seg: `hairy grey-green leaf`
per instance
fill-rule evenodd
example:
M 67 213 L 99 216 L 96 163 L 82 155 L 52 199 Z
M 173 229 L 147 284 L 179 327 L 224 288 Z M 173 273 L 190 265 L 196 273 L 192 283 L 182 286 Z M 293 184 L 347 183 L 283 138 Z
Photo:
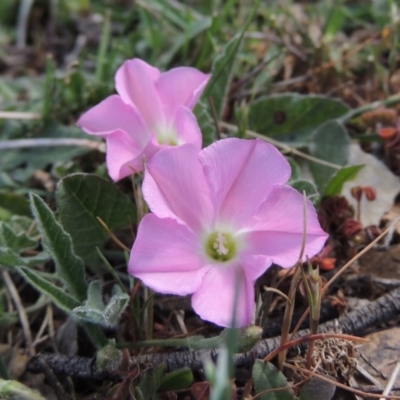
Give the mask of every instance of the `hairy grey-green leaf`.
M 84 264 L 81 258 L 77 256 L 74 252 L 71 236 L 67 233 L 56 219 L 53 213 L 40 197 L 32 193 L 30 195 L 32 211 L 38 223 L 38 227 L 42 235 L 42 240 L 43 246 L 53 259 L 56 265 L 59 278 L 66 286 L 73 297 L 80 301 L 86 299 L 87 285 L 85 279 L 85 273 Z
M 8 268 L 12 270 L 16 267 L 21 266 L 33 267 L 49 260 L 49 255 L 45 252 L 40 253 L 34 256 L 22 257 L 13 250 L 7 247 L 0 246 L 0 266 Z
M 136 209 L 132 200 L 118 189 L 116 185 L 97 176 L 89 174 L 72 174 L 61 180 L 57 188 L 56 196 L 59 214 L 61 222 L 65 230 L 71 235 L 74 246 L 75 253 L 85 260 L 84 261 L 90 265 L 98 260 L 98 256 L 96 252 L 96 247 L 101 247 L 108 234 L 96 218 L 101 218 L 111 230 L 129 225 L 130 223 L 134 223 L 136 219 Z
M 107 305 L 105 307 L 101 297 L 101 289 L 99 286 L 100 282 L 96 282 L 90 286 L 91 291 L 88 296 L 88 301 L 82 306 L 77 307 L 73 310 L 72 314 L 80 320 L 105 327 L 115 327 L 117 324 L 122 314 L 126 308 L 129 302 L 129 296 L 125 293 L 114 294 Z
M 62 288 L 55 286 L 53 282 L 48 281 L 41 276 L 35 271 L 26 267 L 22 266 L 17 268 L 21 275 L 33 286 L 42 293 L 47 295 L 57 306 L 66 311 L 69 312 L 74 308 L 78 306 L 79 304 L 78 300 L 65 292 Z
M 32 238 L 28 236 L 27 232 L 15 232 L 10 225 L 10 224 L 0 221 L 0 246 L 8 247 L 17 252 L 21 252 L 22 250 L 31 249 L 37 246 L 38 240 Z

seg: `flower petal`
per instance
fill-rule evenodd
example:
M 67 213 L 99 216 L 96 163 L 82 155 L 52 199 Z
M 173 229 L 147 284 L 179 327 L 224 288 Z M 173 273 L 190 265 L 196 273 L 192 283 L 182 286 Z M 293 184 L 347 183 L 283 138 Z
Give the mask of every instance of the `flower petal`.
M 143 185 L 143 191 L 144 197 L 153 213 L 162 218 L 173 218 L 183 222 L 196 232 L 200 232 L 206 226 L 210 226 L 214 219 L 214 213 L 209 192 L 209 188 L 204 176 L 201 166 L 198 159 L 198 148 L 194 145 L 189 144 L 176 147 L 163 148 L 147 163 L 145 177 Z
M 163 293 L 183 295 L 191 294 L 197 290 L 209 268 L 205 264 L 201 255 L 202 251 L 201 242 L 193 232 L 185 226 L 171 219 L 161 219 L 153 214 L 149 214 L 144 217 L 139 226 L 137 237 L 133 246 L 128 265 L 128 270 L 130 274 L 140 279 L 148 286 L 154 290 Z
M 140 144 L 130 135 L 123 131 L 117 130 L 106 137 L 107 147 L 106 159 L 108 171 L 111 178 L 115 181 L 117 181 L 136 172 L 141 172 L 144 168 L 144 162 L 152 157 L 158 149 L 149 138 L 147 143 L 144 146 Z
M 212 266 L 204 277 L 200 286 L 192 297 L 192 304 L 193 308 L 200 317 L 205 320 L 210 321 L 221 326 L 228 327 L 232 326 L 234 311 L 236 318 L 236 326 L 241 327 L 251 324 L 254 315 L 254 306 L 255 302 L 254 295 L 254 287 L 253 282 L 249 281 L 243 271 L 241 265 L 226 265 L 218 264 Z
M 160 98 L 155 87 L 155 82 L 160 76 L 159 70 L 153 67 L 138 58 L 125 61 L 116 74 L 116 89 L 124 102 L 135 105 L 142 117 L 148 129 L 154 132 L 159 127 L 165 125 L 164 115 Z
M 292 267 L 299 257 L 303 238 L 303 196 L 293 188 L 286 186 L 275 188 L 260 209 L 257 218 L 250 219 L 247 227 L 250 231 L 245 234 L 245 239 L 247 243 L 246 253 L 263 255 L 267 256 L 273 260 L 273 262 L 283 267 Z M 319 252 L 323 247 L 328 236 L 321 228 L 318 219 L 315 209 L 311 202 L 307 200 L 307 214 L 306 241 L 304 255 L 310 258 Z
M 201 95 L 211 76 L 191 67 L 178 67 L 162 73 L 160 77 L 156 83 L 156 87 L 162 102 L 166 116 L 167 115 L 173 116 L 179 106 L 185 106 L 192 110 Z
M 89 134 L 93 134 L 104 137 L 116 130 L 123 130 L 128 133 L 141 139 L 146 131 L 142 129 L 143 123 L 135 108 L 128 104 L 124 103 L 120 97 L 116 95 L 113 95 L 108 97 L 97 105 L 90 109 L 80 117 L 76 124 Z
M 219 141 L 204 149 L 200 154 L 200 159 L 209 182 L 220 206 L 220 217 L 223 223 L 233 224 L 240 227 L 252 216 L 271 191 L 275 185 L 286 183 L 290 176 L 291 170 L 290 165 L 275 147 L 260 140 L 247 140 L 231 138 Z
M 176 114 L 175 125 L 178 137 L 178 145 L 187 143 L 191 143 L 197 146 L 199 153 L 202 145 L 202 135 L 196 118 L 194 114 L 188 108 L 184 107 L 178 107 Z

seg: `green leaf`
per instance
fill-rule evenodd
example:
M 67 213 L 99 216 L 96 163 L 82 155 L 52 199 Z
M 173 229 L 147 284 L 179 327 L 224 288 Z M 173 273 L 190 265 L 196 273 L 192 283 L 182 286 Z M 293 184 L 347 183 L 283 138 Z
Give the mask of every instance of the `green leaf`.
M 94 175 L 88 174 L 73 174 L 61 180 L 58 186 L 56 196 L 60 219 L 65 230 L 71 235 L 74 247 L 75 253 L 81 257 L 89 264 L 94 262 L 99 259 L 95 247 L 101 247 L 108 234 L 96 218 L 99 217 L 105 222 L 110 229 L 114 229 L 128 225 L 136 220 L 136 210 L 133 202 L 112 183 Z
M 336 172 L 330 180 L 325 189 L 322 196 L 330 196 L 337 195 L 341 193 L 345 182 L 355 179 L 358 173 L 365 165 L 356 165 L 354 166 L 345 167 Z
M 194 109 L 194 113 L 198 122 L 202 134 L 203 142 L 203 148 L 209 145 L 217 140 L 215 123 L 211 115 L 210 111 L 208 107 L 204 101 L 199 101 Z
M 290 158 L 287 159 L 291 167 L 291 176 L 289 182 L 293 182 L 297 181 L 301 179 L 301 169 L 299 165 L 294 159 Z
M 261 1 L 257 0 L 253 6 L 252 11 L 240 32 L 236 35 L 225 45 L 221 54 L 215 58 L 212 68 L 212 77 L 205 90 L 204 94 L 204 98 L 212 97 L 218 121 L 221 120 L 227 98 L 229 88 L 235 65 L 236 58 L 239 52 L 243 37 L 248 27 L 251 22 Z
M 274 95 L 258 99 L 251 104 L 249 112 L 249 128 L 259 133 L 267 136 L 295 146 L 303 146 L 307 144 L 314 130 L 327 121 L 344 115 L 350 108 L 341 101 L 318 95 L 283 94 L 281 95 Z
M 57 306 L 66 311 L 69 312 L 76 307 L 79 306 L 78 300 L 73 297 L 65 292 L 65 290 L 56 286 L 52 282 L 48 281 L 39 275 L 39 274 L 32 269 L 22 266 L 16 268 L 26 280 L 40 292 L 46 294 Z
M 161 380 L 159 388 L 160 391 L 174 391 L 189 388 L 193 382 L 193 375 L 192 371 L 188 368 L 183 368 L 172 372 L 168 374 Z
M 295 398 L 289 389 L 276 391 L 271 391 L 264 393 L 263 392 L 272 389 L 287 387 L 287 381 L 283 374 L 271 363 L 266 363 L 261 360 L 256 360 L 252 370 L 252 377 L 255 390 L 257 397 L 261 400 L 294 400 Z
M 154 369 L 149 369 L 144 372 L 141 380 L 139 384 L 135 388 L 135 397 L 145 400 L 154 399 L 155 394 L 160 384 L 161 380 L 166 368 L 166 364 L 162 364 Z
M 97 280 L 90 282 L 88 289 L 88 293 L 87 298 L 85 305 L 87 307 L 88 307 L 100 310 L 104 310 L 104 303 L 102 299 L 102 291 L 101 282 Z
M 5 380 L 0 378 L 0 398 L 4 400 L 46 400 L 39 393 L 34 390 L 15 380 Z
M 16 233 L 11 227 L 10 225 L 0 221 L 0 246 L 8 247 L 17 252 L 21 252 L 22 250 L 29 249 L 36 247 L 38 241 L 28 236 L 26 232 L 20 232 Z
M 8 247 L 0 247 L 0 266 L 7 267 L 13 269 L 18 266 L 23 266 L 32 267 L 42 263 L 48 261 L 49 255 L 45 252 L 39 253 L 38 255 L 29 257 L 21 257 L 14 251 Z
M 212 69 L 212 77 L 205 91 L 204 96 L 205 98 L 212 97 L 215 110 L 218 120 L 220 120 L 224 109 L 229 88 L 234 68 L 236 56 L 239 50 L 243 35 L 242 32 L 233 37 L 224 47 L 222 54 L 216 57 Z
M 31 215 L 30 209 L 29 207 L 29 203 L 26 197 L 12 193 L 0 193 L 0 207 L 6 209 L 14 215 L 28 216 L 29 218 Z
M 188 24 L 185 31 L 175 37 L 174 43 L 167 53 L 164 54 L 161 58 L 163 64 L 166 65 L 170 64 L 172 60 L 175 56 L 177 52 L 191 40 L 209 28 L 211 27 L 212 19 L 208 17 L 205 17 L 200 20 Z
M 346 131 L 342 125 L 335 121 L 329 121 L 316 129 L 312 137 L 309 148 L 310 152 L 313 156 L 337 165 L 345 165 L 349 155 L 350 139 Z M 331 178 L 337 171 L 337 169 L 314 162 L 310 162 L 310 169 L 316 184 L 320 192 L 324 193 L 326 187 Z
M 29 283 L 41 293 L 46 295 L 61 309 L 70 314 L 73 309 L 79 306 L 78 300 L 66 293 L 63 289 L 56 286 L 51 282 L 43 278 L 35 271 L 29 268 L 21 266 L 16 269 L 25 279 Z M 99 328 L 99 327 L 88 324 L 82 323 L 87 333 L 95 345 L 99 348 L 103 347 L 107 344 L 107 340 L 103 332 Z
M 304 190 L 308 198 L 313 198 L 319 195 L 318 191 L 314 184 L 312 182 L 305 180 L 296 180 L 298 181 L 293 181 L 289 183 L 290 185 L 291 186 L 297 190 L 298 190 L 302 195 Z
M 53 259 L 56 265 L 59 277 L 67 287 L 73 297 L 81 301 L 86 298 L 87 285 L 85 279 L 85 272 L 83 260 L 74 253 L 71 237 L 56 220 L 54 215 L 50 209 L 40 197 L 32 193 L 30 195 L 32 211 L 38 223 L 38 227 L 42 235 L 42 240 L 43 246 Z

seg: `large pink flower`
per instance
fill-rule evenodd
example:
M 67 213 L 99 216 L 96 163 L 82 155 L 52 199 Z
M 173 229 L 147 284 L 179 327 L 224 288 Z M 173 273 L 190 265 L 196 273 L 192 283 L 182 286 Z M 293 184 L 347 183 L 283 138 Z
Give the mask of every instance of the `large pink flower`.
M 175 68 L 163 73 L 139 59 L 133 59 L 124 62 L 116 74 L 116 89 L 119 95 L 112 95 L 88 111 L 76 122 L 86 133 L 97 135 L 106 139 L 107 145 L 107 153 L 106 158 L 108 170 L 112 179 L 117 181 L 133 173 L 143 170 L 143 163 L 144 159 L 148 161 L 161 147 L 193 143 L 200 152 L 202 140 L 201 134 L 195 117 L 191 111 L 202 93 L 210 77 L 194 68 L 186 67 Z
M 183 295 L 192 294 L 192 307 L 202 318 L 222 326 L 230 326 L 236 302 L 236 322 L 240 327 L 250 323 L 254 316 L 254 282 L 273 262 L 285 268 L 293 266 L 300 255 L 303 233 L 303 196 L 286 184 L 291 172 L 289 164 L 276 148 L 259 140 L 224 139 L 198 152 L 195 146 L 189 145 L 173 148 L 164 149 L 157 153 L 147 165 L 143 187 L 144 196 L 153 213 L 146 215 L 140 224 L 129 262 L 129 274 L 139 278 L 153 290 L 163 293 Z M 307 201 L 307 232 L 305 254 L 310 258 L 321 250 L 328 236 L 321 228 L 313 205 Z

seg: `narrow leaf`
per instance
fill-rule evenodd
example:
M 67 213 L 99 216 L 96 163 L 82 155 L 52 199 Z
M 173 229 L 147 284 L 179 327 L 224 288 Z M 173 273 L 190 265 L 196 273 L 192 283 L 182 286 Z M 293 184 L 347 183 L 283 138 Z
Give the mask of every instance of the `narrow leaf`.
M 231 79 L 234 70 L 235 60 L 237 54 L 239 50 L 242 39 L 242 34 L 238 34 L 231 39 L 225 46 L 221 55 L 216 57 L 212 68 L 212 77 L 205 91 L 204 98 L 212 97 L 217 117 L 219 121 L 222 116 L 225 105 Z
M 215 123 L 211 115 L 210 111 L 208 107 L 204 101 L 199 101 L 194 109 L 194 113 L 198 122 L 202 134 L 203 142 L 203 148 L 209 145 L 217 140 Z
M 322 196 L 328 196 L 337 195 L 341 193 L 345 182 L 355 179 L 358 173 L 364 166 L 362 165 L 357 165 L 353 166 L 345 167 L 336 172 L 330 180 Z
M 17 268 L 18 270 L 25 279 L 41 293 L 45 294 L 59 307 L 65 311 L 69 312 L 75 307 L 79 306 L 79 302 L 75 298 L 68 294 L 63 289 L 56 286 L 52 282 L 48 281 L 42 277 L 36 272 L 29 268 L 21 266 Z
M 86 298 L 87 284 L 86 286 L 84 265 L 83 261 L 74 253 L 72 241 L 70 236 L 56 220 L 54 215 L 50 209 L 39 196 L 31 193 L 30 196 L 32 211 L 38 222 L 38 227 L 42 235 L 42 241 L 44 247 L 54 260 L 57 268 L 57 272 L 62 282 L 66 285 L 72 296 L 81 301 Z
M 235 65 L 235 61 L 241 45 L 243 37 L 260 3 L 260 0 L 256 1 L 251 13 L 248 18 L 241 31 L 228 42 L 224 47 L 222 54 L 215 58 L 212 69 L 212 77 L 205 91 L 204 96 L 205 98 L 212 97 L 214 104 L 217 117 L 219 121 L 222 116 L 227 98 L 229 88 Z

